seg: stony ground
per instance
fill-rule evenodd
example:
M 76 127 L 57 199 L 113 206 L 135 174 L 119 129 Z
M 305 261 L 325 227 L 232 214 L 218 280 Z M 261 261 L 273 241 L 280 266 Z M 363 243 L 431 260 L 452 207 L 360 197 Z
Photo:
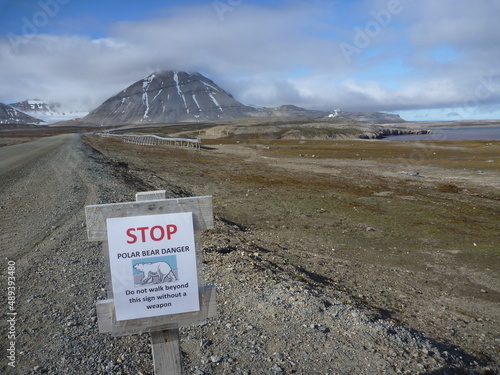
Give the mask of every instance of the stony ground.
M 302 163 L 289 160 L 288 148 L 272 151 L 268 146 L 214 145 L 200 151 L 157 147 L 147 148 L 91 137 L 84 144 L 76 134 L 0 150 L 3 161 L 19 153 L 27 156 L 10 169 L 7 162 L 0 169 L 2 268 L 3 290 L 7 284 L 8 262 L 16 262 L 16 368 L 12 368 L 2 355 L 2 374 L 153 374 L 148 334 L 115 338 L 98 332 L 94 301 L 106 297 L 101 244 L 88 242 L 85 228 L 84 205 L 132 201 L 137 191 L 166 189 L 170 196 L 213 195 L 217 227 L 203 234 L 203 261 L 206 284 L 218 286 L 218 316 L 201 327 L 181 328 L 181 343 L 185 374 L 463 374 L 493 374 L 499 372 L 499 318 L 498 257 L 491 232 L 498 229 L 498 199 L 495 195 L 494 171 L 486 170 L 480 182 L 471 182 L 466 173 L 461 180 L 429 180 L 434 174 L 442 179 L 443 165 L 423 166 L 418 177 L 402 174 L 400 166 L 387 166 L 374 175 L 368 161 L 336 160 L 335 165 L 311 155 L 293 156 Z M 440 205 L 428 217 L 423 214 L 433 205 L 425 205 L 413 219 L 421 236 L 402 228 L 401 217 L 387 218 L 405 207 L 415 209 L 425 201 Z M 470 234 L 458 220 L 451 221 L 457 207 L 471 213 L 474 205 L 479 215 L 470 217 Z M 438 232 L 432 238 L 432 224 L 455 229 L 456 245 Z M 9 326 L 3 318 L 0 344 L 3 353 L 7 352 Z M 7 295 L 2 294 L 3 311 L 8 311 Z M 414 167 L 404 172 L 415 174 Z

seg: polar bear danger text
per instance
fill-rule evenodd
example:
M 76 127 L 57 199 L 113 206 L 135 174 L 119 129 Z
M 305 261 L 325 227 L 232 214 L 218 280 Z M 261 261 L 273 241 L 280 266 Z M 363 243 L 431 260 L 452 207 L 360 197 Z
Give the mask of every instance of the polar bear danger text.
M 144 257 L 156 255 L 160 255 L 177 253 L 190 251 L 189 246 L 178 246 L 180 247 L 167 248 L 147 250 L 130 252 L 117 253 L 116 255 L 118 259 L 135 258 L 140 257 Z

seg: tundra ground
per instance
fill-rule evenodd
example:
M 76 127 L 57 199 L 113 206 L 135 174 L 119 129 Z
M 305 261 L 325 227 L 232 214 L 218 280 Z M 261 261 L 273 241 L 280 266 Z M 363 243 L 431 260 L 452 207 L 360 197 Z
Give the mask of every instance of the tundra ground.
M 92 136 L 88 142 L 112 160 L 119 161 L 124 172 L 136 174 L 156 187 L 175 185 L 179 191 L 194 195 L 214 195 L 216 215 L 243 228 L 268 243 L 272 249 L 299 267 L 298 278 L 308 275 L 317 279 L 329 278 L 344 286 L 354 298 L 395 322 L 407 325 L 437 340 L 461 347 L 481 358 L 499 362 L 500 253 L 498 243 L 500 205 L 499 198 L 499 142 L 466 141 L 413 142 L 344 140 L 334 141 L 255 139 L 204 139 L 202 151 L 158 146 L 147 148 Z
M 0 178 L 2 259 L 6 262 L 0 274 L 5 285 L 9 262 L 16 263 L 16 369 L 1 361 L 2 373 L 105 374 L 152 374 L 152 362 L 147 334 L 115 338 L 98 333 L 94 302 L 105 297 L 104 261 L 100 244 L 87 242 L 83 210 L 85 205 L 131 201 L 137 191 L 165 189 L 171 197 L 213 195 L 216 229 L 204 232 L 202 253 L 206 283 L 218 286 L 218 315 L 203 326 L 181 329 L 182 360 L 185 374 L 442 374 L 491 374 L 500 371 L 499 332 L 500 293 L 498 236 L 499 228 L 499 142 L 418 142 L 335 140 L 226 138 L 206 137 L 201 150 L 164 146 L 140 146 L 94 135 L 56 135 L 40 131 L 48 139 L 1 148 Z M 2 134 L 2 145 L 28 141 L 25 132 Z M 0 325 L 1 337 L 7 337 L 6 321 Z M 7 306 L 7 295 L 1 294 L 0 302 Z M 3 353 L 7 348 L 3 338 L 0 342 Z

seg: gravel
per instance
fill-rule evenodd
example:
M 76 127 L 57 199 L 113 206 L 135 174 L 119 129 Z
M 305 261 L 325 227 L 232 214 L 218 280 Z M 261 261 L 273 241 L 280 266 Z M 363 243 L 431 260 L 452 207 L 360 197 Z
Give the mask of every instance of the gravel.
M 215 229 L 203 232 L 203 271 L 206 285 L 217 285 L 218 315 L 205 325 L 181 329 L 182 364 L 185 374 L 492 374 L 499 371 L 499 366 L 487 365 L 456 347 L 438 342 L 366 308 L 333 280 L 306 272 L 272 249 L 268 241 L 260 234 L 216 217 Z M 153 364 L 148 333 L 115 338 L 98 332 L 94 302 L 106 298 L 102 244 L 87 241 L 84 205 L 132 201 L 136 192 L 160 188 L 125 174 L 122 168 L 114 168 L 113 162 L 81 143 L 77 135 L 65 137 L 59 146 L 46 150 L 33 162 L 25 163 L 2 179 L 1 188 L 2 289 L 6 290 L 8 261 L 16 261 L 16 356 L 14 369 L 5 360 L 6 340 L 0 340 L 2 352 L 1 374 L 153 374 Z M 3 318 L 0 335 L 7 338 L 8 326 Z M 3 293 L 0 300 L 6 312 L 7 296 Z M 29 146 L 21 150 L 29 154 Z

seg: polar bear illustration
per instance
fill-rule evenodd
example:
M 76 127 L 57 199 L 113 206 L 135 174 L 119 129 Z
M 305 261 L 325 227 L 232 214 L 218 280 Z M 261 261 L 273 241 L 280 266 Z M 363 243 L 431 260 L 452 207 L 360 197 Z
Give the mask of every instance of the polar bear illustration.
M 156 275 L 158 279 L 157 284 L 165 282 L 167 278 L 171 281 L 175 281 L 177 279 L 170 265 L 167 262 L 161 261 L 160 262 L 148 263 L 139 263 L 134 265 L 134 268 L 138 271 L 143 273 L 142 284 L 152 284 Z

